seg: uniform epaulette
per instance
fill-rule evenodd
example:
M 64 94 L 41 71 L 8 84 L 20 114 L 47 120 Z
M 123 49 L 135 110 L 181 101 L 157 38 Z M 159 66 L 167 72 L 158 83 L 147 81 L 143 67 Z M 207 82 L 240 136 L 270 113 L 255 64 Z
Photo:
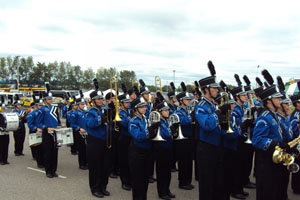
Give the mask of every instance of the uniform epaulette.
M 297 117 L 299 114 L 299 112 L 297 110 L 295 113 L 294 111 L 293 117 Z
M 133 116 L 130 120 L 130 122 L 134 121 L 137 117 L 138 116 Z
M 199 105 L 203 106 L 206 102 L 203 98 L 199 103 Z
M 266 116 L 271 112 L 269 110 L 265 110 L 261 115 L 262 116 Z

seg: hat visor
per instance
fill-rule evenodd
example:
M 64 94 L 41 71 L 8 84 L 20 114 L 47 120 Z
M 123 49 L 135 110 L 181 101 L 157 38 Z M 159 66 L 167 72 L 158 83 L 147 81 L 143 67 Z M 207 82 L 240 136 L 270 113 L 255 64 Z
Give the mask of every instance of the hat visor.
M 123 103 L 130 103 L 132 101 L 129 99 L 125 99 L 120 101 Z
M 98 95 L 92 98 L 93 99 L 103 99 L 105 98 L 101 95 Z
M 136 107 L 148 106 L 146 105 L 148 105 L 147 102 L 141 102 L 137 104 Z
M 230 104 L 234 104 L 235 102 L 235 101 L 231 99 L 227 102 Z
M 145 94 L 150 94 L 150 91 L 145 91 L 141 93 L 142 95 Z
M 219 88 L 221 86 L 217 83 L 211 83 L 213 84 L 209 84 L 209 87 L 215 88 Z
M 188 96 L 186 96 L 181 99 L 183 100 L 191 100 L 192 98 Z
M 288 104 L 293 102 L 291 100 L 286 98 L 287 99 L 282 100 L 281 103 L 284 104 Z
M 53 97 L 51 96 L 48 96 L 44 97 L 44 99 L 53 99 Z
M 252 90 L 247 91 L 248 94 L 254 94 L 254 91 Z
M 167 106 L 165 106 L 160 109 L 158 110 L 160 111 L 167 110 L 171 109 Z
M 270 96 L 273 98 L 282 98 L 284 96 L 279 92 L 276 93 Z

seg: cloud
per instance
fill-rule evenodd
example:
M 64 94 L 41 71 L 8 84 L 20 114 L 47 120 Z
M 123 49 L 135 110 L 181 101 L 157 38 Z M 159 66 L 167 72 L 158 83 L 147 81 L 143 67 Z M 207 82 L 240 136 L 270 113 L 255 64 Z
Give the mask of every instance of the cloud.
M 72 34 L 70 33 L 72 32 L 67 29 L 63 27 L 56 25 L 46 24 L 48 25 L 41 25 L 37 27 L 37 29 L 48 32 L 60 33 L 65 34 Z
M 47 51 L 45 52 L 49 51 L 47 52 L 54 51 L 63 51 L 63 49 L 61 48 L 53 48 L 40 45 L 33 45 L 32 48 L 35 49 L 39 51 Z

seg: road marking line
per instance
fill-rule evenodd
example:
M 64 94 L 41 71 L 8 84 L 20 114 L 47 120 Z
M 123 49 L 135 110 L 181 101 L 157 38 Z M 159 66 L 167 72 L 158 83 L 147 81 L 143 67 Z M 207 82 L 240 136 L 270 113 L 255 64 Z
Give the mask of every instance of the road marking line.
M 45 171 L 33 168 L 29 167 L 26 168 L 28 169 L 42 173 L 46 174 L 45 173 Z M 66 179 L 67 177 L 66 176 L 58 175 L 59 179 L 60 178 Z

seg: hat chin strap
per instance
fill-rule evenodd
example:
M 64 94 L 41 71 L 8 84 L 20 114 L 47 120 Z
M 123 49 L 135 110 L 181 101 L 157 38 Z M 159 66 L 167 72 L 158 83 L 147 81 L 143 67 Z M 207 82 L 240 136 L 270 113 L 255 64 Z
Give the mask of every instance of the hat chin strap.
M 271 97 L 271 102 L 275 110 L 276 113 L 278 109 L 275 105 L 272 98 Z

